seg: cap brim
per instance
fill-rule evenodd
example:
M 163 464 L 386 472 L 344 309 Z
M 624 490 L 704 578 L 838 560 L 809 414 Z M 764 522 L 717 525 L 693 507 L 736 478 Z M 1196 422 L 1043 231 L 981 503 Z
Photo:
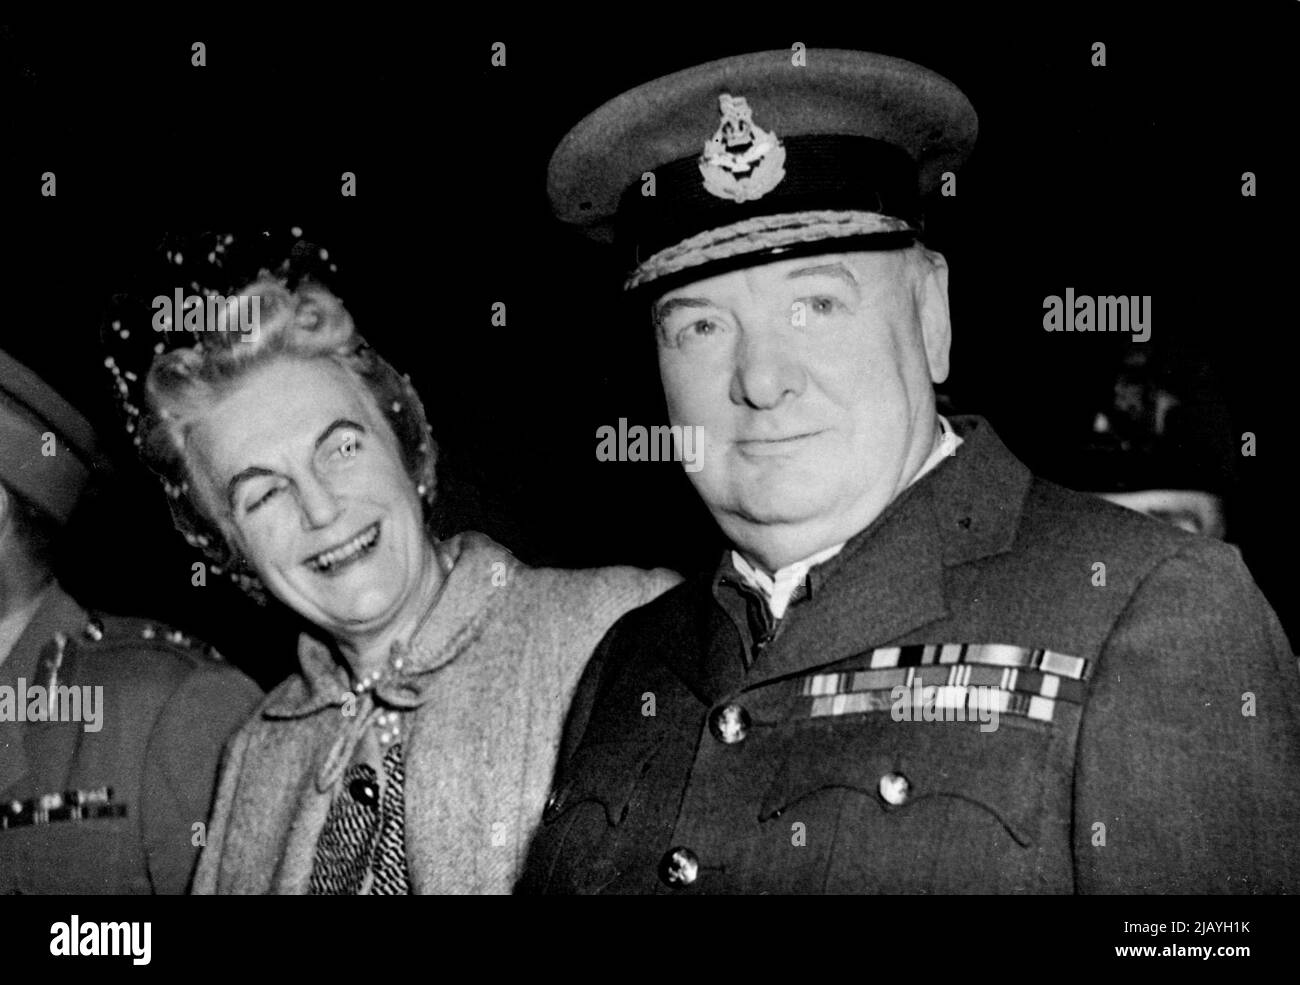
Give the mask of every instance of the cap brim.
M 658 166 L 699 154 L 718 124 L 718 96 L 724 92 L 747 98 L 756 123 L 782 137 L 810 134 L 844 134 L 870 137 L 903 148 L 917 165 L 919 190 L 923 195 L 934 188 L 945 171 L 956 170 L 973 149 L 978 129 L 977 115 L 966 96 L 948 79 L 909 61 L 874 53 L 831 49 L 808 49 L 804 65 L 795 65 L 788 49 L 725 58 L 659 78 L 620 95 L 586 117 L 567 134 L 553 154 L 548 169 L 548 194 L 557 217 L 599 240 L 613 239 L 613 220 L 625 189 Z

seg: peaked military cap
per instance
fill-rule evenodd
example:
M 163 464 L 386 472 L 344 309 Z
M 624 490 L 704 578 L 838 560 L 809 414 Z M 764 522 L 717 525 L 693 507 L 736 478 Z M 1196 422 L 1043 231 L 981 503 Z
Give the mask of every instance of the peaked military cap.
M 0 350 L 0 479 L 60 523 L 66 523 L 95 468 L 103 464 L 97 449 L 96 433 L 88 420 L 37 374 L 4 352 Z M 53 444 L 45 437 L 53 434 Z
M 976 139 L 977 117 L 965 94 L 941 75 L 902 59 L 860 51 L 809 49 L 798 58 L 788 49 L 725 58 L 663 77 L 620 95 L 585 117 L 562 141 L 549 161 L 548 190 L 556 216 L 595 239 L 620 243 L 629 252 L 628 290 L 652 283 L 659 289 L 775 258 L 838 250 L 893 249 L 910 245 L 921 228 L 921 199 L 967 159 Z

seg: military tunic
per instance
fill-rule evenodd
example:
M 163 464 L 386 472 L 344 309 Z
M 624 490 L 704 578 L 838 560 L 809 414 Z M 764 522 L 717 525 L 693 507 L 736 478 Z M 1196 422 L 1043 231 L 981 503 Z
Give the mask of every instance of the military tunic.
M 192 878 L 215 787 L 219 759 L 224 742 L 251 713 L 262 694 L 254 683 L 205 647 L 164 626 L 144 620 L 90 616 L 56 584 L 0 667 L 0 685 L 12 698 L 48 685 L 102 689 L 102 703 L 81 705 L 82 719 L 93 713 L 99 721 L 20 721 L 0 720 L 0 893 L 140 894 L 185 892 Z
M 609 631 L 588 667 L 569 716 L 554 787 L 520 885 L 521 891 L 561 893 L 936 893 L 1271 892 L 1300 890 L 1300 679 L 1281 627 L 1233 548 L 1033 478 L 980 418 L 956 418 L 965 444 L 813 573 L 777 626 L 747 618 L 725 564 L 627 615 Z M 996 727 L 908 714 L 893 687 L 987 684 L 1005 702 Z

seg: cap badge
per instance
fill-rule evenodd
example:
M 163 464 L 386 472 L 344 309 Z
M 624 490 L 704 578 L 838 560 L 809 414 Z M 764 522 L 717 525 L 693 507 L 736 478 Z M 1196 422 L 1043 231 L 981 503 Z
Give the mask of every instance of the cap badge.
M 751 111 L 745 98 L 723 93 L 719 99 L 722 121 L 711 139 L 705 143 L 699 166 L 706 190 L 713 195 L 740 203 L 761 198 L 775 187 L 784 177 L 785 149 L 775 134 L 753 124 Z

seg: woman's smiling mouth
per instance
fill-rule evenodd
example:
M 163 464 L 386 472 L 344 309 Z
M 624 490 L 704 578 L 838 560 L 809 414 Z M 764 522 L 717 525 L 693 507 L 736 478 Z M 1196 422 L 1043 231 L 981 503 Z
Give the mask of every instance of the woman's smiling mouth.
M 304 563 L 315 572 L 325 574 L 332 574 L 359 560 L 371 552 L 378 543 L 380 534 L 380 522 L 376 521 L 342 544 L 319 553 L 307 559 Z

